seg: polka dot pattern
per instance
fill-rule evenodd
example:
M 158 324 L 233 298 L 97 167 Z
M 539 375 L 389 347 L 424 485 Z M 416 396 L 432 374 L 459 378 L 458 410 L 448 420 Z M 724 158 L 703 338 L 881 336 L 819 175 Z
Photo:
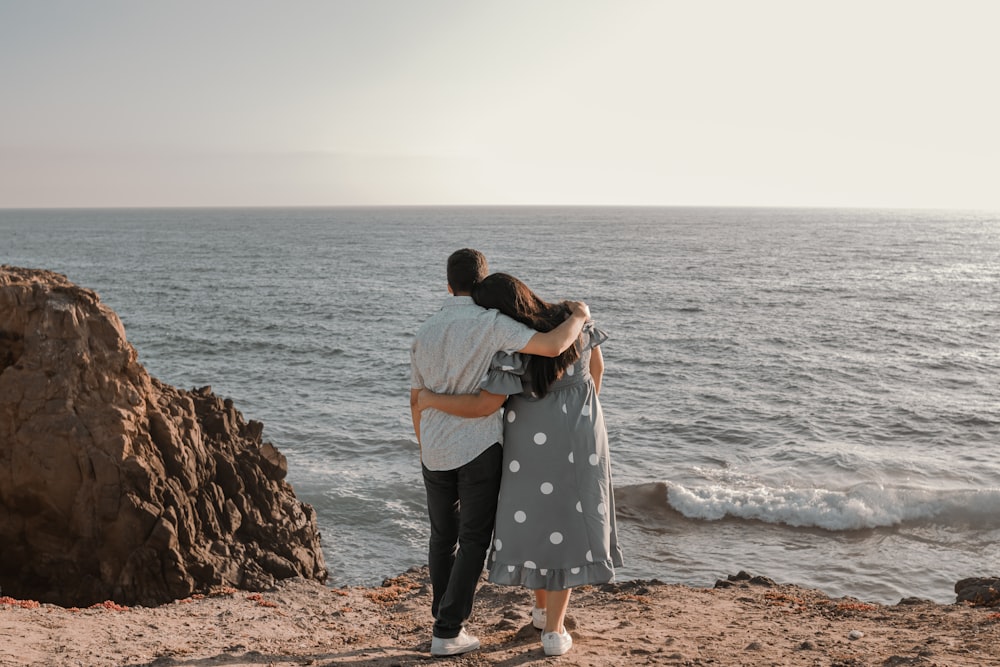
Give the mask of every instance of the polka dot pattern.
M 586 369 L 590 354 L 585 346 L 580 361 L 566 370 L 555 388 L 543 396 L 513 395 L 504 410 L 504 476 L 490 565 L 490 579 L 496 583 L 519 585 L 529 582 L 532 586 L 560 581 L 574 587 L 588 583 L 603 583 L 609 574 L 608 564 L 617 563 L 619 555 L 608 474 L 608 445 L 600 405 Z M 599 545 L 607 540 L 610 526 L 611 550 Z M 585 329 L 584 342 L 590 334 Z

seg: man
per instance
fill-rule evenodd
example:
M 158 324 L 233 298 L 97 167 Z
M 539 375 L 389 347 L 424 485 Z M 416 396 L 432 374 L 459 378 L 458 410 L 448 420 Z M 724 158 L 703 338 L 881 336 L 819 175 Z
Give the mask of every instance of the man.
M 585 303 L 570 302 L 572 315 L 556 329 L 542 334 L 496 311 L 481 308 L 470 298 L 473 285 L 488 275 L 486 258 L 477 250 L 463 249 L 454 252 L 447 261 L 448 298 L 441 310 L 428 319 L 418 331 L 411 349 L 411 414 L 420 450 L 430 523 L 429 566 L 433 592 L 432 613 L 435 619 L 431 649 L 432 655 L 455 655 L 479 648 L 481 642 L 462 627 L 471 614 L 474 597 L 492 535 L 501 475 L 503 422 L 500 409 L 486 417 L 469 418 L 457 417 L 432 409 L 422 415 L 417 405 L 417 397 L 423 387 L 439 393 L 460 394 L 476 393 L 496 351 L 505 350 L 554 358 L 576 341 L 590 312 Z

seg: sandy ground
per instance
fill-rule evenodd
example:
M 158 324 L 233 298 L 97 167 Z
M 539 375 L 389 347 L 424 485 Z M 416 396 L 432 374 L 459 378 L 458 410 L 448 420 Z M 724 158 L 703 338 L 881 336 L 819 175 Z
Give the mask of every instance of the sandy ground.
M 830 667 L 1000 665 L 1000 610 L 910 600 L 890 606 L 868 604 L 850 598 L 832 599 L 817 591 L 793 586 L 738 581 L 725 588 L 702 589 L 651 581 L 632 581 L 574 591 L 567 623 L 575 642 L 571 652 L 559 658 L 544 657 L 537 632 L 530 624 L 531 594 L 520 589 L 483 584 L 469 628 L 484 644 L 480 650 L 453 658 L 430 658 L 430 596 L 426 570 L 414 569 L 377 587 L 334 589 L 302 580 L 287 580 L 270 592 L 256 594 L 227 589 L 153 608 L 121 608 L 112 603 L 80 610 L 0 598 L 0 664 L 153 667 L 271 665 L 370 665 L 383 667 L 439 664 L 453 666 L 550 664 L 592 666 L 617 665 L 802 665 Z

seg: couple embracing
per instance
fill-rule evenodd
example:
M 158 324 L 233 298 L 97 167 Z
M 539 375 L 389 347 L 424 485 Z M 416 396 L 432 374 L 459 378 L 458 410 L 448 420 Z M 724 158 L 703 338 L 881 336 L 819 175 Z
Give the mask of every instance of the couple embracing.
M 481 643 L 465 629 L 488 550 L 489 581 L 533 589 L 535 601 L 531 616 L 546 655 L 563 655 L 573 644 L 564 622 L 572 587 L 609 582 L 622 562 L 616 531 L 607 434 L 598 397 L 604 365 L 599 346 L 607 337 L 593 325 L 586 303 L 569 301 L 556 304 L 545 303 L 515 277 L 500 273 L 489 275 L 485 257 L 476 250 L 462 248 L 448 257 L 447 272 L 449 297 L 442 308 L 420 327 L 411 349 L 411 413 L 420 451 L 430 525 L 429 565 L 433 596 L 432 655 L 455 655 L 477 649 Z

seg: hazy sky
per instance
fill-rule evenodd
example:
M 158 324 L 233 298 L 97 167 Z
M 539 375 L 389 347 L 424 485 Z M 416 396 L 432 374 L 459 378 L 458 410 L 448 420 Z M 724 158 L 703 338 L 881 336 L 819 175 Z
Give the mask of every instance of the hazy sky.
M 502 204 L 781 205 L 1000 208 L 1000 1 L 692 0 L 368 0 L 344 1 L 256 0 L 0 0 L 0 207 L 79 206 Z

